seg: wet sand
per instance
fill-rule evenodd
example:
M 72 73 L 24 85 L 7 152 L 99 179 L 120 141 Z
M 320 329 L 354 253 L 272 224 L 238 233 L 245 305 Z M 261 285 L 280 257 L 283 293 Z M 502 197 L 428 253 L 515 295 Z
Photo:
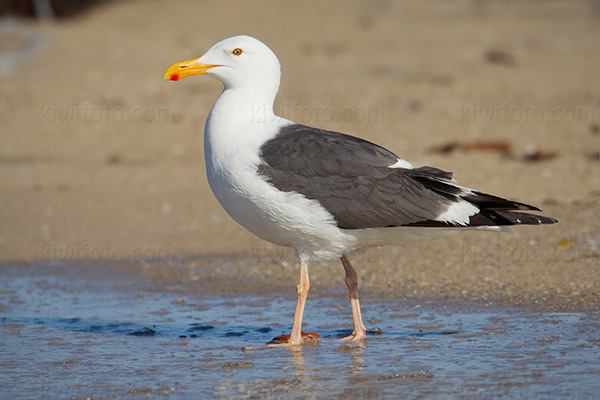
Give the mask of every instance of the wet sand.
M 600 299 L 600 102 L 598 6 L 589 1 L 504 3 L 461 1 L 449 3 L 349 2 L 253 3 L 180 1 L 176 2 L 116 2 L 63 23 L 2 22 L 0 33 L 0 334 L 0 397 L 16 397 L 20 393 L 53 393 L 65 398 L 188 397 L 202 389 L 216 397 L 276 397 L 291 394 L 385 398 L 401 389 L 411 397 L 497 398 L 593 398 L 599 391 L 592 378 L 599 372 L 597 331 Z M 365 349 L 343 346 L 333 340 L 351 322 L 340 262 L 312 264 L 306 328 L 323 334 L 321 344 L 298 351 L 242 353 L 240 347 L 266 341 L 289 330 L 297 273 L 293 252 L 261 241 L 234 223 L 213 198 L 205 178 L 202 143 L 203 122 L 222 87 L 206 76 L 174 83 L 161 80 L 170 63 L 199 56 L 216 41 L 243 32 L 265 41 L 281 59 L 283 79 L 275 109 L 283 116 L 310 125 L 357 135 L 385 146 L 417 165 L 431 165 L 454 172 L 461 185 L 539 206 L 561 222 L 552 226 L 520 227 L 501 233 L 471 231 L 416 245 L 373 249 L 349 256 L 359 274 L 362 301 L 369 328 L 380 328 L 383 334 L 370 336 Z M 106 373 L 92 376 L 91 365 Z

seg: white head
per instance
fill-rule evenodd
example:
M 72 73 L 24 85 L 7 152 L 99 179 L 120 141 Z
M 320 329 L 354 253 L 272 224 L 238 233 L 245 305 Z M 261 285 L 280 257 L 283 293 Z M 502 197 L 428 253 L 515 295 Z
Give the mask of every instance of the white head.
M 189 75 L 206 74 L 212 76 L 220 80 L 224 85 L 225 89 L 237 89 L 257 91 L 272 94 L 273 99 L 279 88 L 281 73 L 280 64 L 275 54 L 265 44 L 254 38 L 242 35 L 226 39 L 216 44 L 202 56 L 198 58 L 173 64 L 165 71 L 164 79 L 176 81 Z

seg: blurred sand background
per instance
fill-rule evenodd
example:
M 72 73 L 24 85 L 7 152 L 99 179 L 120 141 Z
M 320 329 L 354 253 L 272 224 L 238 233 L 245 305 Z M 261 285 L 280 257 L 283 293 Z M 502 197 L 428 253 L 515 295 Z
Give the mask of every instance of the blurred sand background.
M 220 83 L 207 77 L 193 77 L 176 83 L 162 81 L 163 71 L 174 62 L 199 56 L 217 41 L 238 34 L 249 34 L 267 43 L 279 57 L 284 75 L 276 107 L 284 116 L 306 124 L 356 135 L 383 145 L 416 165 L 430 165 L 454 172 L 459 184 L 539 206 L 561 223 L 542 227 L 519 227 L 508 233 L 469 232 L 432 242 L 404 247 L 371 250 L 352 256 L 364 292 L 388 296 L 437 295 L 545 306 L 558 309 L 598 308 L 600 289 L 600 139 L 600 4 L 594 1 L 504 2 L 480 1 L 310 1 L 294 2 L 256 1 L 138 1 L 109 2 L 77 17 L 58 21 L 3 20 L 0 31 L 0 259 L 3 263 L 53 261 L 58 265 L 82 259 L 138 262 L 144 258 L 148 273 L 168 279 L 197 279 L 197 269 L 211 268 L 211 277 L 232 278 L 249 290 L 276 289 L 292 292 L 297 274 L 292 250 L 278 248 L 252 236 L 228 217 L 213 197 L 205 177 L 202 142 L 204 120 L 221 89 Z M 341 265 L 336 261 L 311 267 L 313 288 L 343 286 Z M 443 153 L 434 149 L 454 143 L 459 148 Z M 499 142 L 490 150 L 481 149 L 479 142 Z M 175 277 L 165 265 L 182 264 Z

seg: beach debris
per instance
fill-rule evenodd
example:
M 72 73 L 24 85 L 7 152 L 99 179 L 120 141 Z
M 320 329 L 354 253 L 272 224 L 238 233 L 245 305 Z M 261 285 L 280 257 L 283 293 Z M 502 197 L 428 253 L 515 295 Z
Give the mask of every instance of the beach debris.
M 504 154 L 510 154 L 512 150 L 512 146 L 510 142 L 503 140 L 490 140 L 486 141 L 474 141 L 464 142 L 452 141 L 442 145 L 429 148 L 429 153 L 440 154 L 449 154 L 457 151 L 466 152 L 482 151 L 491 152 L 496 152 Z
M 546 161 L 554 159 L 558 157 L 559 153 L 555 151 L 549 151 L 538 149 L 525 153 L 521 158 L 521 161 L 526 162 L 533 162 Z
M 491 49 L 486 52 L 485 58 L 488 63 L 500 65 L 505 66 L 516 66 L 517 64 L 514 55 L 510 52 L 506 50 L 498 49 Z

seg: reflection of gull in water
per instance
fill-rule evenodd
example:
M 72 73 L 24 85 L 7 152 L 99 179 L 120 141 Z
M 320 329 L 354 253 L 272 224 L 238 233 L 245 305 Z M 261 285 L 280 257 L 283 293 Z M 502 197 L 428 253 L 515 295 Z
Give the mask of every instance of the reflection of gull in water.
M 363 354 L 366 349 L 366 345 L 362 342 L 355 342 L 351 345 L 347 344 L 342 344 L 336 351 L 345 353 L 350 355 L 352 370 L 353 374 L 359 373 L 365 368 Z
M 311 375 L 310 370 L 306 366 L 306 361 L 303 354 L 303 348 L 299 347 L 289 347 L 291 354 L 292 358 L 291 360 L 293 364 L 294 370 L 294 376 L 304 376 Z

